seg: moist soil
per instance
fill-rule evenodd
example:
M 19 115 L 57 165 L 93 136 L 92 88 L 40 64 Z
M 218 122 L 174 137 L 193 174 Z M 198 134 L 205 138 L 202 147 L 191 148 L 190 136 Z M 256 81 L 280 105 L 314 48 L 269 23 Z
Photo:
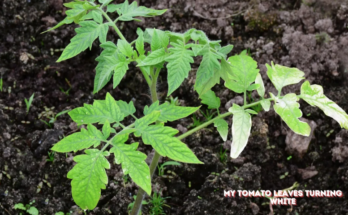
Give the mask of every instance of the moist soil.
M 50 148 L 62 138 L 79 130 L 66 113 L 59 116 L 54 123 L 46 124 L 54 114 L 81 106 L 85 103 L 91 104 L 94 99 L 104 99 L 106 92 L 110 92 L 117 100 L 133 101 L 137 109 L 136 116 L 141 117 L 144 106 L 150 104 L 149 90 L 140 72 L 132 65 L 119 86 L 115 89 L 109 84 L 97 94 L 92 94 L 97 55 L 102 51 L 96 41 L 91 51 L 86 51 L 74 58 L 60 63 L 55 63 L 62 51 L 74 35 L 74 25 L 65 26 L 45 34 L 40 34 L 64 18 L 63 0 L 3 0 L 0 4 L 0 73 L 3 83 L 0 99 L 0 214 L 20 214 L 12 207 L 17 203 L 30 203 L 38 209 L 40 214 L 53 214 L 60 211 L 73 214 L 82 214 L 81 210 L 75 205 L 71 195 L 70 180 L 66 178 L 67 173 L 74 165 L 74 153 L 51 154 Z M 195 165 L 169 166 L 165 172 L 165 177 L 154 176 L 152 189 L 166 198 L 165 214 L 272 214 L 268 198 L 225 198 L 223 190 L 282 190 L 298 183 L 296 190 L 342 190 L 344 196 L 340 198 L 297 198 L 297 206 L 273 206 L 273 214 L 304 214 L 308 215 L 329 214 L 348 214 L 348 132 L 341 129 L 340 125 L 317 108 L 312 107 L 300 101 L 303 117 L 312 127 L 311 137 L 304 138 L 292 133 L 273 110 L 262 112 L 252 118 L 253 125 L 248 145 L 238 159 L 220 159 L 225 149 L 228 157 L 231 141 L 223 142 L 213 126 L 204 129 L 183 140 L 205 165 Z M 234 44 L 233 55 L 245 50 L 257 61 L 268 92 L 276 92 L 267 77 L 265 64 L 273 62 L 302 70 L 310 83 L 322 85 L 327 96 L 347 111 L 348 107 L 347 93 L 348 49 L 348 1 L 344 0 L 252 0 L 248 1 L 206 0 L 178 0 L 158 1 L 140 1 L 143 6 L 159 9 L 169 9 L 162 17 L 141 19 L 144 22 L 128 22 L 120 25 L 122 32 L 131 41 L 136 37 L 136 28 L 155 28 L 180 32 L 193 28 L 205 31 L 210 39 L 221 40 L 223 45 Z M 127 214 L 127 207 L 137 192 L 137 186 L 123 174 L 120 166 L 114 164 L 114 158 L 110 156 L 111 169 L 107 171 L 109 182 L 96 208 L 86 214 Z M 193 65 L 189 77 L 173 95 L 185 106 L 200 106 L 198 96 L 192 88 L 199 63 L 198 59 Z M 222 83 L 213 88 L 221 100 L 220 112 L 226 112 L 233 102 L 240 102 L 241 96 L 225 89 Z M 167 90 L 166 73 L 162 72 L 158 86 L 160 101 L 164 102 Z M 193 124 L 192 117 L 169 124 L 183 132 Z M 24 99 L 30 97 L 34 92 L 35 97 L 27 114 Z M 284 92 L 299 92 L 300 84 L 287 87 Z M 140 143 L 140 150 L 151 156 L 151 148 Z M 117 35 L 110 29 L 108 40 L 117 42 Z M 151 204 L 143 206 L 143 214 L 150 214 Z M 202 122 L 206 119 L 199 113 L 195 113 Z M 162 158 L 161 163 L 168 159 Z

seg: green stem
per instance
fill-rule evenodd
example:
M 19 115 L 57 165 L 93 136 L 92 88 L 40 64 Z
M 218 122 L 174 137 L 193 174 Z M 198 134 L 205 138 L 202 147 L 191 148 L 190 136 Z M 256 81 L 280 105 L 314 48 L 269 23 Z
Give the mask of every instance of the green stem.
M 201 125 L 194 128 L 179 136 L 177 138 L 180 140 L 194 133 L 199 130 L 204 128 L 213 123 L 215 120 L 227 117 L 228 116 L 233 114 L 231 112 L 227 112 L 225 113 L 220 115 L 202 124 Z M 244 109 L 252 107 L 261 103 L 262 100 L 256 102 L 242 106 Z M 267 98 L 269 99 L 263 99 L 266 100 L 275 100 L 271 98 Z
M 248 104 L 247 103 L 246 95 L 246 91 L 244 91 L 244 105 Z
M 98 8 L 106 19 L 108 20 L 111 25 L 115 30 L 118 35 L 122 40 L 127 41 L 123 34 L 121 32 L 116 25 L 107 14 L 108 13 L 105 13 L 103 9 L 99 8 Z
M 141 210 L 142 202 L 145 197 L 145 191 L 141 188 L 139 187 L 136 199 L 133 206 L 131 213 L 131 215 L 138 215 Z M 151 72 L 151 76 L 152 80 L 150 85 L 149 83 L 151 93 L 152 103 L 158 101 L 157 92 L 156 90 L 157 86 L 156 87 L 158 75 L 160 71 L 155 70 L 152 68 Z M 152 159 L 150 166 L 150 178 L 152 181 L 153 176 L 159 161 L 160 157 L 161 157 L 160 154 L 155 151 L 155 153 Z

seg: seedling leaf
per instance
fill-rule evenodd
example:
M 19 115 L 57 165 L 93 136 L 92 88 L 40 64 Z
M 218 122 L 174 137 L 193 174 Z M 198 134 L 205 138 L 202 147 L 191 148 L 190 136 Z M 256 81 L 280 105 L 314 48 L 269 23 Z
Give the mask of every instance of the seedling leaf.
M 126 117 L 135 113 L 136 111 L 136 110 L 134 106 L 133 101 L 131 101 L 128 103 L 121 100 L 117 101 L 116 102 L 118 106 L 119 106 L 120 110 L 124 117 Z
M 267 112 L 270 110 L 271 102 L 268 100 L 262 100 L 260 103 L 263 109 Z
M 225 141 L 227 140 L 228 130 L 228 123 L 223 119 L 218 119 L 214 121 L 214 125 L 217 129 L 220 135 L 224 142 Z
M 296 94 L 293 93 L 285 95 L 282 99 L 276 97 L 276 104 L 274 105 L 274 109 L 276 113 L 280 116 L 289 127 L 292 130 L 296 133 L 305 136 L 309 136 L 311 131 L 310 126 L 305 122 L 300 121 L 298 118 L 302 117 L 302 113 L 300 109 L 299 108 L 298 98 L 297 98 Z M 273 98 L 275 96 L 271 94 Z
M 145 160 L 147 156 L 144 154 L 136 150 L 138 146 L 138 143 L 134 143 L 129 145 L 121 142 L 117 142 L 113 141 L 113 148 L 111 148 L 110 152 L 114 153 L 115 157 L 115 162 L 118 164 L 122 164 L 122 169 L 124 174 L 129 174 L 133 181 L 140 187 L 148 194 L 151 195 L 151 186 L 150 171 L 149 167 L 146 163 Z
M 110 123 L 119 122 L 123 120 L 124 116 L 121 111 L 113 97 L 108 93 L 107 93 L 105 101 L 97 100 L 94 101 L 93 105 L 85 104 L 84 103 L 84 107 L 82 107 L 76 108 L 69 112 L 70 117 L 79 125 L 83 124 L 94 123 L 98 123 L 103 124 L 107 121 Z
M 185 107 L 173 105 L 168 103 L 164 103 L 160 105 L 158 101 L 154 103 L 150 106 L 151 107 L 145 106 L 144 111 L 144 115 L 148 115 L 154 112 L 155 111 L 160 111 L 160 115 L 157 120 L 162 122 L 173 121 L 186 117 L 197 111 L 200 107 Z
M 257 68 L 257 62 L 254 60 L 249 56 L 242 54 L 238 55 L 236 55 L 229 58 L 228 61 L 230 64 L 232 68 L 233 76 L 230 80 L 225 81 L 225 86 L 230 89 L 237 93 L 242 93 L 246 91 L 250 86 L 251 83 L 254 82 L 259 71 Z
M 88 148 L 94 145 L 95 147 L 99 145 L 101 141 L 106 141 L 106 139 L 102 133 L 94 126 L 90 124 L 87 127 L 88 130 L 84 129 L 81 129 L 81 132 L 77 132 L 68 136 L 64 138 L 53 146 L 51 150 L 58 152 L 66 152 L 77 151 L 79 150 Z
M 323 89 L 321 86 L 317 85 L 312 85 L 307 81 L 302 84 L 301 89 L 301 94 L 300 98 L 304 99 L 306 102 L 312 106 L 316 106 L 320 108 L 326 115 L 334 119 L 339 123 L 342 128 L 348 129 L 348 116 L 346 112 L 344 110 L 331 100 L 327 98 L 324 94 Z
M 233 104 L 233 106 L 228 111 L 233 113 L 232 135 L 233 139 L 231 148 L 231 152 L 230 156 L 234 159 L 237 158 L 247 145 L 248 139 L 250 135 L 251 127 L 252 121 L 251 123 L 251 118 L 250 114 L 243 109 L 243 108 L 235 104 Z
M 291 68 L 279 65 L 278 64 L 274 65 L 273 61 L 271 66 L 267 64 L 266 63 L 267 70 L 267 74 L 273 84 L 278 91 L 279 92 L 281 92 L 282 88 L 289 85 L 299 83 L 303 78 L 304 80 L 304 73 L 296 68 Z
M 71 182 L 72 188 L 72 195 L 75 202 L 80 208 L 85 209 L 93 210 L 96 206 L 101 196 L 101 189 L 105 189 L 108 182 L 108 178 L 105 169 L 109 169 L 110 165 L 106 158 L 104 157 L 104 153 L 96 149 L 89 149 L 84 151 L 86 154 L 75 156 L 74 161 L 78 163 L 73 167 L 73 169 L 68 173 L 67 177 L 73 181 Z
M 95 59 L 99 62 L 96 68 L 96 74 L 94 84 L 94 91 L 92 92 L 96 93 L 101 89 L 108 83 L 111 78 L 113 72 L 114 72 L 113 85 L 114 88 L 116 88 L 124 76 L 126 72 L 128 69 L 128 63 L 124 55 L 114 49 L 112 45 L 108 46 L 109 47 L 105 50 L 105 54 L 103 51 L 102 55 Z M 110 53 L 110 56 L 107 56 L 108 53 Z
M 168 96 L 174 91 L 181 85 L 185 78 L 187 78 L 190 70 L 191 70 L 191 65 L 189 64 L 194 62 L 193 57 L 193 53 L 191 50 L 187 50 L 184 43 L 178 39 L 177 43 L 172 43 L 170 44 L 174 47 L 169 48 L 170 54 L 169 56 L 164 59 L 168 62 L 167 68 L 168 70 L 168 92 L 167 94 Z
M 199 97 L 203 100 L 201 102 L 204 104 L 208 105 L 208 109 L 218 109 L 220 107 L 221 103 L 220 98 L 215 95 L 215 94 L 216 93 L 211 90 L 209 90 L 209 91 Z
M 161 63 L 165 60 L 166 54 L 164 48 L 161 48 L 151 52 L 142 62 L 137 65 L 138 67 L 143 66 L 148 66 L 155 65 Z
M 132 4 L 130 4 L 129 5 L 128 0 L 126 0 L 122 5 L 122 7 L 118 9 L 117 7 L 117 11 L 120 16 L 118 18 L 118 20 L 125 21 L 131 21 L 135 19 L 135 17 L 152 17 L 161 15 L 166 12 L 166 8 L 165 10 L 158 10 L 147 8 L 143 6 L 138 7 L 136 1 L 132 2 Z
M 70 43 L 69 44 L 64 50 L 57 62 L 61 62 L 62 61 L 73 57 L 77 55 L 88 48 L 92 46 L 93 41 L 98 37 L 100 37 L 100 41 L 102 42 L 106 40 L 106 36 L 108 29 L 108 25 L 106 24 L 97 24 L 96 22 L 92 21 L 82 21 L 84 22 L 80 22 L 81 27 L 75 30 L 77 34 L 72 38 Z
M 199 52 L 203 54 L 203 58 L 201 63 L 197 71 L 195 86 L 195 89 L 198 89 L 203 86 L 208 80 L 214 76 L 214 72 L 220 69 L 221 67 L 219 61 L 217 60 L 222 58 L 221 57 L 210 50 L 210 45 L 206 44 L 202 50 Z
M 172 136 L 178 133 L 178 130 L 174 129 L 170 127 L 166 127 L 160 124 L 158 125 L 152 125 L 145 127 L 140 127 L 142 128 L 136 126 L 137 131 L 141 134 L 142 139 L 145 144 L 150 145 L 162 156 L 166 156 L 173 160 L 174 160 L 186 163 L 192 163 L 201 164 L 201 163 L 191 150 L 183 143 L 178 139 Z
M 264 81 L 263 83 L 262 77 L 260 73 L 258 73 L 256 77 L 255 83 L 259 85 L 259 88 L 257 88 L 257 91 L 259 95 L 263 98 L 264 98 L 265 92 Z

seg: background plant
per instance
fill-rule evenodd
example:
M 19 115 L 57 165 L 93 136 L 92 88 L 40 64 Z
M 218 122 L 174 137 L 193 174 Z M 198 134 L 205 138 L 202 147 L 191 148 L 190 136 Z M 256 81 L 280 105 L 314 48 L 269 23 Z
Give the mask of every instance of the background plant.
M 187 146 L 180 140 L 213 123 L 224 141 L 228 139 L 228 124 L 223 118 L 233 114 L 231 158 L 237 158 L 246 146 L 252 125 L 251 114 L 257 114 L 253 107 L 260 105 L 265 111 L 269 111 L 272 103 L 275 111 L 295 133 L 307 136 L 311 133 L 308 123 L 299 120 L 302 114 L 297 100 L 302 99 L 311 105 L 319 107 L 327 115 L 339 122 L 342 127 L 348 129 L 348 116 L 342 109 L 324 95 L 322 86 L 312 85 L 307 81 L 302 84 L 300 96 L 293 93 L 282 95 L 282 87 L 298 83 L 304 79 L 304 73 L 296 68 L 290 68 L 275 64 L 266 64 L 268 77 L 278 91 L 277 95 L 270 94 L 270 98 L 266 97 L 264 84 L 256 63 L 246 52 L 229 57 L 228 56 L 234 46 L 230 45 L 222 47 L 219 41 L 211 41 L 201 30 L 191 29 L 184 33 L 178 33 L 153 29 L 137 30 L 138 39 L 129 43 L 116 25 L 120 21 L 139 21 L 137 17 L 150 17 L 163 14 L 166 10 L 156 10 L 136 5 L 135 1 L 131 4 L 126 1 L 120 4 L 110 4 L 111 0 L 99 0 L 100 5 L 93 1 L 75 1 L 65 4 L 67 17 L 51 30 L 55 29 L 62 25 L 74 22 L 80 26 L 58 60 L 58 62 L 72 58 L 93 45 L 97 37 L 103 50 L 98 59 L 93 93 L 97 93 L 101 89 L 112 79 L 114 89 L 118 85 L 129 68 L 129 63 L 135 63 L 142 73 L 150 89 L 153 104 L 144 108 L 142 119 L 134 116 L 135 110 L 133 103 L 114 99 L 108 92 L 104 100 L 96 100 L 91 104 L 86 104 L 69 112 L 72 119 L 79 125 L 86 124 L 87 128 L 64 138 L 51 149 L 58 152 L 68 152 L 86 149 L 85 153 L 74 158 L 77 163 L 68 174 L 68 178 L 72 179 L 72 194 L 75 202 L 83 209 L 94 209 L 99 201 L 101 189 L 105 189 L 108 180 L 105 170 L 111 167 L 106 157 L 114 153 L 116 164 L 121 164 L 124 174 L 128 174 L 135 183 L 140 187 L 131 214 L 138 214 L 145 194 L 151 195 L 151 180 L 161 155 L 177 161 L 196 164 L 201 163 Z M 188 76 L 196 56 L 203 57 L 197 71 L 194 88 L 208 109 L 216 109 L 218 115 L 176 138 L 177 130 L 164 124 L 188 116 L 197 111 L 200 107 L 182 107 L 172 103 L 159 103 L 156 90 L 157 80 L 162 69 L 166 66 L 168 86 L 167 96 L 171 95 Z M 234 105 L 225 113 L 219 114 L 220 100 L 212 89 L 222 78 L 227 88 L 244 96 L 244 106 Z M 152 146 L 156 151 L 149 168 L 145 163 L 146 155 L 137 151 L 138 143 L 126 143 L 130 134 L 142 139 L 143 143 Z M 116 42 L 106 41 L 110 25 L 120 37 Z M 256 90 L 261 98 L 248 104 L 247 94 Z M 135 122 L 124 126 L 123 120 L 127 117 L 133 117 Z M 112 20 L 107 13 L 118 13 L 117 19 Z M 102 130 L 97 129 L 94 123 L 102 124 Z

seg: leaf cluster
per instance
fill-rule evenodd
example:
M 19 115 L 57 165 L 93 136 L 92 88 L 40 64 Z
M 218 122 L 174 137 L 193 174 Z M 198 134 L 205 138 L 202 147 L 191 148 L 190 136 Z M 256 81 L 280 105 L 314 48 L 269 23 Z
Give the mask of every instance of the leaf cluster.
M 173 121 L 191 114 L 197 110 L 197 108 L 189 107 L 182 107 L 165 103 L 160 106 L 158 102 L 144 109 L 145 116 L 136 120 L 133 124 L 126 126 L 122 125 L 122 122 L 125 118 L 134 114 L 136 110 L 132 102 L 117 101 L 108 93 L 105 100 L 95 100 L 92 105 L 86 104 L 82 107 L 75 108 L 69 112 L 70 117 L 79 125 L 88 125 L 79 132 L 69 135 L 53 146 L 52 150 L 63 153 L 84 150 L 85 153 L 74 157 L 74 161 L 77 163 L 74 167 L 68 174 L 68 178 L 72 179 L 72 194 L 75 201 L 82 209 L 91 209 L 95 208 L 100 198 L 101 193 L 101 189 L 105 189 L 108 179 L 105 170 L 110 168 L 110 164 L 107 158 L 113 152 L 116 164 L 120 164 L 125 175 L 128 174 L 134 182 L 149 194 L 151 193 L 151 182 L 149 166 L 144 162 L 147 156 L 137 150 L 139 142 L 127 143 L 129 135 L 133 134 L 137 137 L 141 137 L 142 141 L 146 144 L 150 145 L 160 154 L 175 160 L 188 163 L 201 163 L 187 146 L 174 136 L 179 131 L 161 124 L 152 124 L 158 121 L 162 122 Z M 101 130 L 94 125 L 96 123 L 102 125 Z M 107 146 L 111 146 L 110 150 Z

